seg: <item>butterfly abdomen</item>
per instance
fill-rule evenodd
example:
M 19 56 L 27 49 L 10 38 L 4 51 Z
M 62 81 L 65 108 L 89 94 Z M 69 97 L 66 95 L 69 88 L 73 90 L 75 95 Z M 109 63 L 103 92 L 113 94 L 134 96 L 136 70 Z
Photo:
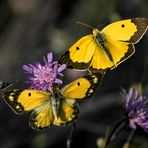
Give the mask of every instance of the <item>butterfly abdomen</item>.
M 51 102 L 53 110 L 53 113 L 56 118 L 58 117 L 59 112 L 59 108 L 61 104 L 60 101 L 61 103 L 60 99 L 62 99 L 57 96 L 52 96 L 51 98 Z

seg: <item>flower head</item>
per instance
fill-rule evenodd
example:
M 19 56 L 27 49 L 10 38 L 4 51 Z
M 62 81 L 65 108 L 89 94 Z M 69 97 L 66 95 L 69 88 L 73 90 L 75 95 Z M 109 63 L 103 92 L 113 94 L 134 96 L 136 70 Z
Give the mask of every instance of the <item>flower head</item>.
M 60 66 L 57 61 L 54 61 L 53 63 L 53 57 L 52 53 L 48 53 L 47 55 L 47 59 L 46 57 L 42 58 L 44 59 L 44 65 L 42 65 L 38 62 L 34 62 L 33 64 L 23 65 L 23 69 L 28 73 L 32 74 L 34 76 L 28 77 L 28 78 L 26 82 L 27 83 L 31 84 L 30 89 L 35 89 L 39 90 L 48 91 L 52 92 L 52 87 L 54 83 L 58 84 L 62 84 L 62 80 L 61 80 L 56 77 L 60 76 L 64 76 L 63 75 L 61 72 L 66 68 L 66 65 L 64 64 Z
M 138 125 L 139 126 L 145 130 L 147 133 L 148 131 L 148 97 L 140 95 L 139 96 L 138 90 L 134 88 L 130 88 L 128 93 L 124 92 L 124 94 L 126 110 L 128 113 L 129 122 L 129 126 L 134 129 L 136 129 Z

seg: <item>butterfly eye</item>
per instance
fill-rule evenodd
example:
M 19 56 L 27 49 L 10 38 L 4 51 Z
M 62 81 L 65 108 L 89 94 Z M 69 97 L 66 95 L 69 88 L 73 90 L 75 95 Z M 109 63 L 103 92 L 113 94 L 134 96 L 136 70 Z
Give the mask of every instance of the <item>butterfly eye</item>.
M 76 50 L 79 50 L 81 48 L 77 47 L 76 46 Z
M 31 95 L 31 93 L 28 93 L 29 98 Z
M 123 28 L 126 26 L 123 24 L 120 26 Z
M 77 85 L 80 86 L 80 82 L 78 82 Z

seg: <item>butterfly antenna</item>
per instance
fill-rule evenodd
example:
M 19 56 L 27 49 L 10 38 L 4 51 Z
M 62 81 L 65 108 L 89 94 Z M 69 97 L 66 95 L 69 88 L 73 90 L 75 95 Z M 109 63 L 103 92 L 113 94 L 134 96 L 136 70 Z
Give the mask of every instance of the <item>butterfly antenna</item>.
M 107 25 L 109 23 L 107 21 L 103 23 L 98 25 L 97 28 L 101 28 Z
M 93 29 L 95 28 L 91 26 L 82 22 L 77 21 L 76 23 L 87 27 Z

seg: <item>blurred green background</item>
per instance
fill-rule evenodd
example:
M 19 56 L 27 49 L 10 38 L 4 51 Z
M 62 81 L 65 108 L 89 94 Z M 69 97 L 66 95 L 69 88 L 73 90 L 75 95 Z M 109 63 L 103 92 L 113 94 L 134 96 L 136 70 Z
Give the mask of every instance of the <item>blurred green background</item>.
M 92 33 L 92 30 L 76 23 L 77 20 L 101 29 L 113 21 L 130 18 L 139 17 L 148 17 L 148 0 L 75 0 L 71 1 L 67 0 L 1 0 L 0 3 L 0 79 L 7 82 L 15 82 L 14 87 L 19 88 L 25 88 L 28 86 L 24 82 L 27 76 L 22 69 L 22 65 L 34 62 L 35 61 L 42 61 L 43 56 L 52 51 L 56 60 L 72 45 L 80 38 L 85 35 Z M 76 127 L 73 134 L 72 141 L 72 148 L 78 147 L 89 148 L 99 148 L 98 139 L 106 134 L 107 128 L 115 125 L 125 115 L 122 106 L 122 98 L 119 92 L 123 86 L 126 90 L 132 83 L 139 83 L 143 77 L 142 83 L 144 88 L 144 92 L 148 93 L 148 76 L 147 78 L 148 69 L 144 68 L 148 57 L 148 33 L 146 33 L 139 43 L 135 45 L 136 53 L 131 58 L 124 62 L 115 69 L 108 71 L 103 80 L 101 86 L 93 97 L 89 100 L 80 101 L 80 117 L 76 123 Z M 59 127 L 54 126 L 44 131 L 40 132 L 35 131 L 29 128 L 28 123 L 29 113 L 22 116 L 15 115 L 2 99 L 0 101 L 0 148 L 43 148 L 66 147 L 66 141 L 72 125 Z M 143 130 L 139 129 L 137 130 L 130 146 L 132 148 L 148 148 L 148 135 Z M 130 129 L 127 127 L 115 140 L 110 147 L 116 148 L 123 147 L 123 145 L 127 139 Z M 64 78 L 65 79 L 64 84 L 84 74 L 80 72 L 74 72 L 70 70 L 66 70 Z

